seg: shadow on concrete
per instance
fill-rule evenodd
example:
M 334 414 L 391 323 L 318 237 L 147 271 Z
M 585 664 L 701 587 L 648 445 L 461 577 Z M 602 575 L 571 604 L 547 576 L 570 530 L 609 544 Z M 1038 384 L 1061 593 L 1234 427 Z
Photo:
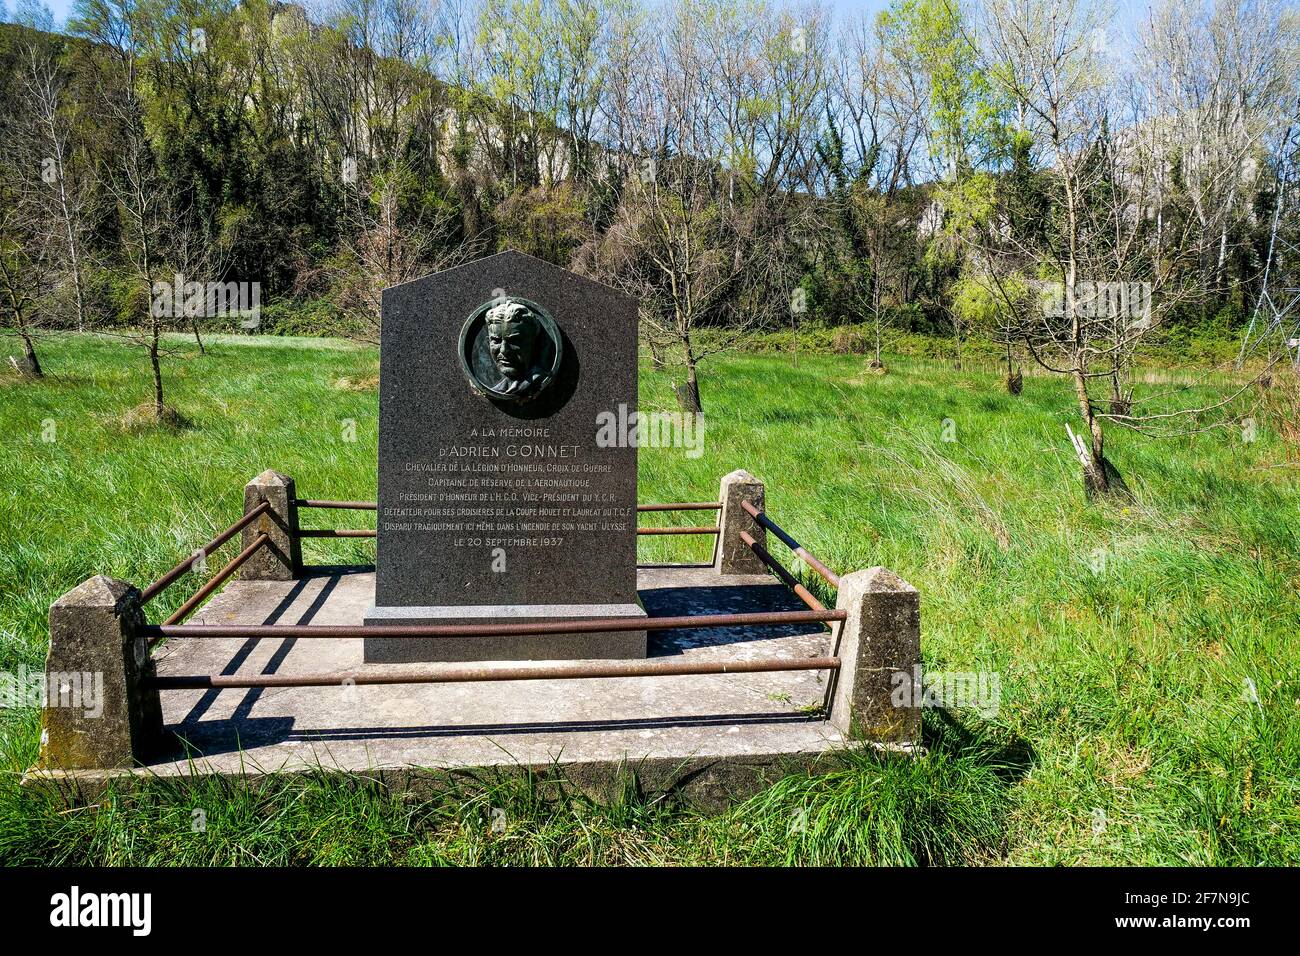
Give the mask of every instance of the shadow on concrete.
M 691 586 L 642 589 L 639 594 L 650 617 L 807 610 L 806 606 L 781 583 L 768 585 L 714 586 Z M 828 635 L 825 626 L 816 622 L 799 624 L 766 625 L 725 628 L 685 628 L 649 632 L 649 657 L 680 655 L 685 649 L 745 643 L 804 635 Z
M 180 722 L 167 725 L 178 741 L 167 762 L 193 755 L 211 756 L 289 742 L 389 740 L 598 732 L 767 724 L 799 724 L 824 720 L 822 713 L 763 712 L 575 721 L 342 727 L 296 730 L 293 716 L 253 717 L 253 710 L 265 689 L 252 688 L 245 690 L 207 690 Z M 802 610 L 806 607 L 781 583 L 766 585 L 677 586 L 644 588 L 639 593 L 650 617 Z M 656 657 L 679 655 L 688 649 L 806 636 L 811 644 L 830 639 L 823 624 L 812 622 L 803 624 L 717 628 L 684 628 L 649 633 L 649 656 Z M 329 601 L 344 575 L 365 572 L 354 567 L 317 566 L 296 581 L 261 624 L 309 624 Z M 248 660 L 259 642 L 251 639 L 243 642 L 221 669 L 221 675 L 236 675 Z M 222 693 L 243 693 L 229 719 L 203 720 Z M 259 673 L 276 674 L 299 641 L 294 638 L 279 638 L 280 645 Z M 307 608 L 295 619 L 285 620 L 309 586 L 320 583 Z
M 308 624 L 325 604 L 338 583 L 340 574 L 326 574 L 327 579 L 310 605 L 293 624 Z M 304 578 L 298 580 L 274 610 L 264 619 L 263 624 L 272 625 L 279 623 L 282 616 L 294 603 L 311 578 Z M 206 692 L 189 712 L 179 726 L 185 728 L 198 722 L 213 705 L 221 691 L 215 689 Z M 221 671 L 222 676 L 235 675 L 260 642 L 250 638 L 239 649 Z M 282 638 L 280 647 L 259 673 L 275 674 L 298 641 L 294 638 Z M 253 707 L 262 694 L 262 688 L 251 688 L 232 714 L 232 721 L 247 719 Z
M 187 755 L 209 756 L 293 741 L 300 742 L 419 739 L 535 734 L 596 733 L 623 730 L 724 726 L 740 724 L 796 724 L 822 721 L 821 713 L 760 712 L 755 713 L 580 721 L 439 725 L 400 727 L 347 727 L 294 731 L 292 717 L 253 718 L 242 716 L 227 720 L 203 722 L 189 721 L 169 727 L 181 741 L 178 749 L 165 757 L 165 761 L 180 759 Z

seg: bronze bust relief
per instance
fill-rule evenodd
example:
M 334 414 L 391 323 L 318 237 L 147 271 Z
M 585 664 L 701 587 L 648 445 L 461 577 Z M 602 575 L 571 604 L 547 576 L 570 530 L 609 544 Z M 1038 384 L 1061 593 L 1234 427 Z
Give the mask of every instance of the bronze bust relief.
M 463 371 L 476 390 L 490 398 L 503 402 L 521 403 L 533 400 L 551 384 L 558 373 L 563 357 L 562 339 L 557 324 L 539 305 L 526 299 L 507 296 L 493 299 L 477 308 L 461 327 L 459 355 Z

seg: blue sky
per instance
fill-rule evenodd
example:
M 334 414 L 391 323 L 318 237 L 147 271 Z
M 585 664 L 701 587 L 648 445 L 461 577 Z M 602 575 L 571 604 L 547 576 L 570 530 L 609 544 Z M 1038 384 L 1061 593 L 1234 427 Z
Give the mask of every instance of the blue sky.
M 53 13 L 56 23 L 60 25 L 65 21 L 73 6 L 74 0 L 43 0 Z M 5 0 L 11 14 L 16 6 L 16 0 Z

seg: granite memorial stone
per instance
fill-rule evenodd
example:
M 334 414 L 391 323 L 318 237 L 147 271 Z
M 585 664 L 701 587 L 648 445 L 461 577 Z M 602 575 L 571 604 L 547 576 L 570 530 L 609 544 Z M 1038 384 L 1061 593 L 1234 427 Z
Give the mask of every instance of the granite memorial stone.
M 636 591 L 636 448 L 598 440 L 600 415 L 635 415 L 637 396 L 637 303 L 618 291 L 517 252 L 507 252 L 384 290 L 382 304 L 376 598 L 365 619 L 368 625 L 521 623 L 582 618 L 645 618 Z M 364 652 L 366 662 L 505 660 L 644 657 L 645 631 L 449 638 L 367 637 Z

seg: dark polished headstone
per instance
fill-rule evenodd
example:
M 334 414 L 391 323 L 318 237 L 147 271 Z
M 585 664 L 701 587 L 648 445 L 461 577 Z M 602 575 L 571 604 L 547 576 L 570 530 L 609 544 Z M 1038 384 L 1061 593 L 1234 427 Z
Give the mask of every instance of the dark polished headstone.
M 636 590 L 636 449 L 626 440 L 603 448 L 596 442 L 601 413 L 632 422 L 637 402 L 637 303 L 618 291 L 520 253 L 507 252 L 384 290 L 382 304 L 376 600 L 365 621 L 377 625 L 521 622 L 594 617 L 644 618 Z M 647 645 L 645 631 L 480 638 L 366 638 L 365 661 L 387 662 L 643 657 Z

